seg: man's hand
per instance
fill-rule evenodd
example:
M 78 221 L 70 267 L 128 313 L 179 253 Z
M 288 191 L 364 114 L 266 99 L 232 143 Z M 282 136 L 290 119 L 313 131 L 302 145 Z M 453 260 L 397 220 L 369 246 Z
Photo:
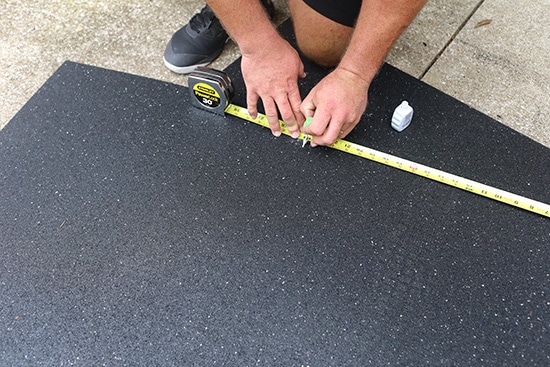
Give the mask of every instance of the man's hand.
M 358 123 L 367 106 L 370 82 L 352 72 L 342 68 L 336 68 L 315 86 L 304 100 L 301 107 L 302 113 L 307 117 L 313 117 L 312 123 L 302 128 L 303 132 L 312 136 L 311 146 L 329 145 L 346 136 Z
M 266 115 L 272 132 L 276 137 L 281 135 L 278 113 L 279 111 L 283 120 L 293 137 L 298 137 L 300 132 L 299 126 L 303 123 L 305 119 L 300 109 L 301 101 L 297 80 L 305 76 L 304 67 L 297 52 L 287 41 L 276 35 L 269 43 L 250 52 L 243 52 L 241 67 L 247 90 L 247 108 L 250 115 L 255 118 L 257 114 L 258 97 L 262 99 Z

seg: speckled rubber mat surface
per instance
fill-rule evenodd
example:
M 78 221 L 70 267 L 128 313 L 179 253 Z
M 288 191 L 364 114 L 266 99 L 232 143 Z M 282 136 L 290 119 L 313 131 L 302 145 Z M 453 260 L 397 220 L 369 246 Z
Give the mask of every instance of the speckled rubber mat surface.
M 0 365 L 26 365 L 323 366 L 437 365 L 442 366 L 545 366 L 549 361 L 549 219 L 330 149 L 304 147 L 287 137 L 273 138 L 268 130 L 229 116 L 225 118 L 192 108 L 185 87 L 69 62 L 64 64 L 0 133 L 0 309 Z M 549 203 L 550 150 L 391 67 L 385 65 L 372 88 L 369 108 L 360 126 L 347 138 L 356 142 Z M 405 98 L 415 107 L 415 118 L 408 129 L 399 134 L 390 128 L 391 112 Z M 326 72 L 307 64 L 309 76 L 301 84 L 305 92 Z M 228 69 L 238 88 L 236 103 L 244 103 L 238 63 Z

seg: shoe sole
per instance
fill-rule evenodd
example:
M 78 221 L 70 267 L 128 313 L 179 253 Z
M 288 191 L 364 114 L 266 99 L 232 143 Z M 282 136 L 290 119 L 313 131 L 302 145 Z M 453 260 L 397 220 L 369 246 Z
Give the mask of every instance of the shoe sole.
M 207 65 L 214 61 L 222 52 L 225 46 L 230 39 L 229 36 L 225 41 L 224 46 L 216 53 L 212 55 L 205 60 L 197 64 L 192 65 L 188 66 L 177 66 L 167 61 L 164 56 L 163 59 L 165 66 L 172 71 L 178 74 L 188 74 L 195 70 L 198 67 Z
M 195 70 L 197 67 L 204 66 L 208 65 L 211 61 L 209 61 L 202 63 L 196 64 L 189 66 L 179 67 L 174 65 L 170 63 L 164 58 L 163 59 L 165 66 L 173 72 L 179 74 L 188 74 Z

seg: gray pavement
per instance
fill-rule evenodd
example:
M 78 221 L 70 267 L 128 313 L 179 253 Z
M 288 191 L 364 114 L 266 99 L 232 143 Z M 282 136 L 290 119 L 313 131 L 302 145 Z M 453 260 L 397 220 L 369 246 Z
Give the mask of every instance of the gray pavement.
M 477 109 L 533 139 L 550 147 L 550 50 L 549 0 L 532 0 L 520 3 L 509 0 L 430 0 L 409 29 L 401 37 L 388 56 L 387 62 Z M 0 101 L 0 128 L 4 126 L 65 59 L 186 85 L 186 77 L 172 73 L 163 66 L 162 57 L 164 48 L 173 33 L 204 5 L 201 1 L 172 0 L 126 1 L 0 0 L 0 92 L 3 97 Z M 230 41 L 221 57 L 211 65 L 220 70 L 240 56 L 236 45 Z M 287 18 L 288 10 L 283 0 L 274 0 L 278 8 L 277 24 Z

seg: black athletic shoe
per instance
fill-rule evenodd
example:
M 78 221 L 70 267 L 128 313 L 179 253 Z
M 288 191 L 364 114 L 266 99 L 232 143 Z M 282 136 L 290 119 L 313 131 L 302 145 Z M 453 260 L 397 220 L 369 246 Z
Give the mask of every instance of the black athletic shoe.
M 164 52 L 164 62 L 167 67 L 174 72 L 181 74 L 185 74 L 189 73 L 199 66 L 205 66 L 217 57 L 222 51 L 226 42 L 230 38 L 210 8 L 206 5 L 199 13 L 194 15 L 188 23 L 173 35 Z
M 181 74 L 186 74 L 191 72 L 199 66 L 205 66 L 214 60 L 222 52 L 226 42 L 230 39 L 220 22 L 209 7 L 205 6 L 200 13 L 194 15 L 188 23 L 173 35 L 164 52 L 164 62 L 167 67 L 174 72 Z M 275 9 L 271 0 L 262 0 L 263 5 L 272 20 L 275 13 Z

